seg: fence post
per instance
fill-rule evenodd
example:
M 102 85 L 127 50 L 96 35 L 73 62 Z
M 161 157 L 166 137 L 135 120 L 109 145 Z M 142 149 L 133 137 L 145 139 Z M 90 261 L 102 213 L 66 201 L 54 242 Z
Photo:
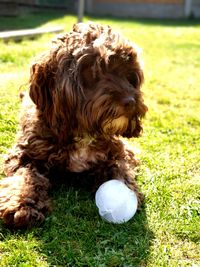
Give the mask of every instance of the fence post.
M 192 0 L 185 0 L 185 17 L 187 18 L 191 15 L 192 9 Z
M 78 22 L 82 22 L 84 13 L 84 7 L 85 1 L 83 0 L 79 0 L 78 3 Z

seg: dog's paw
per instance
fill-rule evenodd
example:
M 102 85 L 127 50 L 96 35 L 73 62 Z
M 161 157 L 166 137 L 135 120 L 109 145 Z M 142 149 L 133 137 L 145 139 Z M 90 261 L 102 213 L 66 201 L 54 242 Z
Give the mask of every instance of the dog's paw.
M 44 219 L 46 214 L 50 209 L 50 205 L 49 201 L 47 197 L 47 192 L 40 189 L 40 183 L 38 187 L 33 183 L 27 183 L 24 177 L 19 175 L 7 177 L 0 181 L 0 217 L 4 222 L 7 225 L 13 228 L 26 228 L 41 223 Z
M 28 228 L 39 224 L 44 221 L 44 220 L 45 217 L 43 213 L 37 210 L 32 207 L 28 206 L 23 206 L 25 207 L 21 207 L 15 208 L 9 207 L 3 211 L 0 212 L 0 216 L 3 220 L 6 225 L 11 227 L 14 228 Z M 1 206 L 0 208 L 1 210 Z

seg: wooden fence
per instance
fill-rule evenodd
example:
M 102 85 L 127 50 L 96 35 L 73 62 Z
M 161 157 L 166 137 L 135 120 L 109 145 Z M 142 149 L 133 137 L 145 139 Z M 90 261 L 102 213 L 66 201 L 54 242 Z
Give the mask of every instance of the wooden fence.
M 195 17 L 197 18 L 200 17 L 200 0 L 86 0 L 86 7 L 89 14 L 104 15 L 112 15 L 120 17 L 149 18 L 160 18 L 158 19 L 167 18 L 172 18 L 176 19 L 180 18 Z

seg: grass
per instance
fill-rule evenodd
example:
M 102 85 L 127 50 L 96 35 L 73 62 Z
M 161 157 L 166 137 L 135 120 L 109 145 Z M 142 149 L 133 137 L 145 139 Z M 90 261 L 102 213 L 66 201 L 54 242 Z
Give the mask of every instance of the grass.
M 199 89 L 200 79 L 199 73 L 200 63 L 200 25 L 198 21 L 145 21 L 123 20 L 107 18 L 88 18 L 84 20 L 93 20 L 110 25 L 119 30 L 127 37 L 143 48 L 146 81 L 143 89 L 146 102 L 149 107 L 149 112 L 144 122 L 144 134 L 142 138 L 129 142 L 140 149 L 141 168 L 138 177 L 138 182 L 146 198 L 142 211 L 136 214 L 132 220 L 122 225 L 114 225 L 106 223 L 100 219 L 92 197 L 89 193 L 80 190 L 62 188 L 52 193 L 54 201 L 54 213 L 48 217 L 43 225 L 28 231 L 11 231 L 0 224 L 0 266 L 41 266 L 132 266 L 165 267 L 186 266 L 195 267 L 200 266 L 200 226 L 199 222 L 200 170 L 200 154 L 199 150 L 200 136 L 200 93 Z M 19 43 L 9 42 L 8 44 L 0 43 L 0 143 L 1 163 L 4 155 L 13 144 L 18 124 L 19 102 L 17 97 L 20 85 L 26 83 L 29 73 L 29 64 L 36 55 L 47 48 L 52 35 L 45 35 L 34 40 L 24 40 Z M 25 15 L 12 21 L 12 19 L 0 19 L 0 29 L 12 28 L 13 22 L 17 29 L 35 26 L 63 25 L 67 31 L 76 20 L 74 16 L 59 16 L 55 14 L 45 14 Z

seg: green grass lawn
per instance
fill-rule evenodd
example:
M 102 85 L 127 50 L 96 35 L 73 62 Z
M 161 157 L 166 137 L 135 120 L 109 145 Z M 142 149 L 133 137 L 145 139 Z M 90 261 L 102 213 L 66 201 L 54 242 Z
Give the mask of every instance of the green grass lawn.
M 26 231 L 14 231 L 7 229 L 0 223 L 0 267 L 15 266 L 93 266 L 107 266 L 111 267 L 118 266 L 146 266 L 150 267 L 186 266 L 195 267 L 200 266 L 200 155 L 200 27 L 199 21 L 145 21 L 123 20 L 103 18 L 85 18 L 85 20 L 93 20 L 110 25 L 143 48 L 146 81 L 143 88 L 145 100 L 150 110 L 144 121 L 144 133 L 142 138 L 129 142 L 141 150 L 141 165 L 138 177 L 138 182 L 146 198 L 141 212 L 137 213 L 132 220 L 125 224 L 115 225 L 104 222 L 99 216 L 93 199 L 89 193 L 79 190 L 67 189 L 63 187 L 51 194 L 54 200 L 54 212 L 46 220 L 42 226 Z M 35 55 L 48 48 L 52 35 L 45 35 L 34 40 L 24 40 L 19 43 L 10 42 L 6 44 L 0 43 L 0 163 L 2 177 L 2 168 L 3 156 L 13 144 L 18 125 L 18 117 L 20 106 L 18 98 L 19 86 L 25 88 L 29 73 L 29 66 Z M 55 14 L 36 14 L 13 19 L 9 18 L 0 19 L 0 30 L 28 27 L 58 25 L 64 26 L 67 31 L 77 19 L 73 16 L 67 16 Z

